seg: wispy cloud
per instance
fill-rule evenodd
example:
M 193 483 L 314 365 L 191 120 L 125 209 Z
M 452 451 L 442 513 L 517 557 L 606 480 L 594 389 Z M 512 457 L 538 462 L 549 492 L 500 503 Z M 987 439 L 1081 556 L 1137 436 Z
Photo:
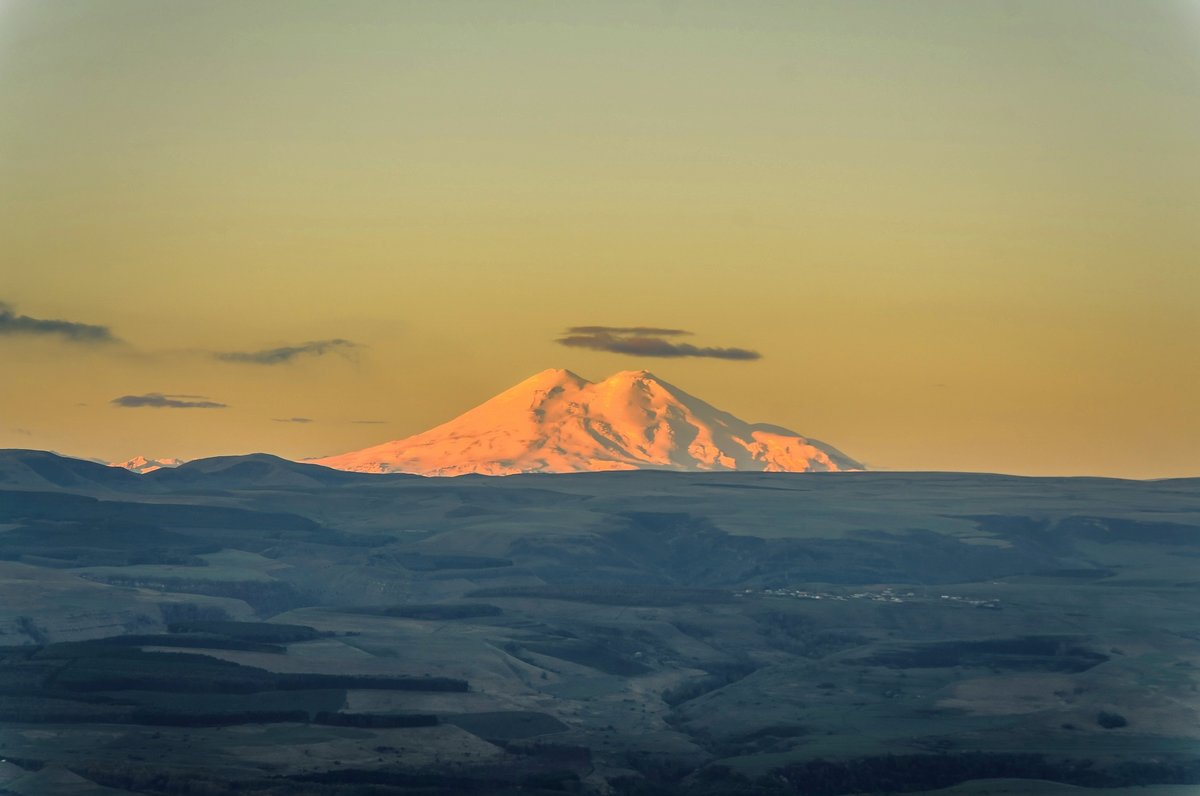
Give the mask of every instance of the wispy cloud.
M 88 344 L 104 344 L 120 342 L 107 326 L 89 324 L 59 319 L 44 319 L 18 314 L 12 306 L 4 302 L 0 302 L 0 335 L 21 336 L 56 337 L 69 342 Z
M 146 393 L 141 395 L 127 395 L 112 399 L 110 403 L 116 406 L 130 408 L 139 408 L 143 407 L 154 408 L 189 409 L 222 409 L 227 408 L 227 404 L 209 400 L 206 396 L 181 394 Z
M 290 418 L 273 418 L 274 422 L 283 423 L 290 423 L 305 424 L 315 422 L 313 419 L 305 417 L 292 417 Z
M 336 338 L 334 339 L 311 341 L 299 344 L 246 352 L 235 351 L 229 352 L 216 352 L 211 355 L 221 361 L 235 363 L 271 366 L 290 363 L 302 356 L 321 356 L 331 353 L 347 355 L 360 345 L 346 339 Z
M 698 346 L 669 339 L 693 334 L 686 330 L 643 327 L 576 326 L 568 329 L 555 342 L 567 346 L 646 357 L 675 358 L 691 357 L 746 361 L 761 359 L 762 355 L 757 351 L 735 347 Z
M 693 334 L 688 330 L 644 326 L 624 327 L 602 326 L 575 326 L 569 328 L 566 333 L 571 334 L 589 335 L 596 334 L 634 335 L 662 337 L 667 336 L 684 336 Z

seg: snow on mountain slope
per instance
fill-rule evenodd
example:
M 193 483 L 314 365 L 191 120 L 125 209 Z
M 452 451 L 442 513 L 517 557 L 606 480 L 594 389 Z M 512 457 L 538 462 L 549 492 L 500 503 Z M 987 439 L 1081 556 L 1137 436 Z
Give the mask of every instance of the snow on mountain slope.
M 332 468 L 362 472 L 436 475 L 548 473 L 643 469 L 694 471 L 741 470 L 790 472 L 856 470 L 864 467 L 830 446 L 776 426 L 745 423 L 645 371 L 623 371 L 595 384 L 567 370 L 552 369 L 536 374 L 450 421 L 420 434 L 357 451 L 308 461 Z
M 174 468 L 184 463 L 182 459 L 172 458 L 153 459 L 140 455 L 126 461 L 109 463 L 109 466 L 123 468 L 135 473 L 142 474 L 165 468 Z

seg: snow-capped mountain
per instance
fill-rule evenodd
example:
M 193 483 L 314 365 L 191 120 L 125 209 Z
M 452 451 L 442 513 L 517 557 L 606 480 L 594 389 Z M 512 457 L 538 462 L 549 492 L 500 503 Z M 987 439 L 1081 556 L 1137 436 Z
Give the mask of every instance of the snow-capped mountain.
M 123 468 L 135 473 L 142 474 L 165 468 L 173 468 L 185 463 L 179 458 L 163 458 L 155 459 L 142 456 L 137 456 L 126 461 L 109 463 L 109 466 Z
M 565 369 L 550 369 L 532 376 L 455 419 L 417 435 L 352 452 L 308 461 L 337 469 L 363 472 L 435 475 L 549 473 L 644 469 L 691 471 L 747 470 L 788 472 L 860 470 L 862 465 L 826 444 L 774 425 L 750 424 L 716 408 L 645 371 L 623 371 L 594 384 Z

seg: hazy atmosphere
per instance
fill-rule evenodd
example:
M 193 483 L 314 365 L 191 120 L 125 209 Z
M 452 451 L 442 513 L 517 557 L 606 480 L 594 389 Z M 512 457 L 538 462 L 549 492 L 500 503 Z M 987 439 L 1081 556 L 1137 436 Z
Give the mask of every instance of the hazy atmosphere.
M 0 445 L 116 460 L 139 454 L 188 458 L 259 450 L 295 458 L 334 454 L 418 433 L 547 368 L 567 368 L 590 380 L 642 367 L 740 417 L 827 439 L 868 467 L 1157 478 L 1200 474 L 1200 5 L 1194 2 L 650 3 L 0 1 Z
M 0 796 L 1194 796 L 1200 789 L 1200 0 L 821 0 L 718 2 L 247 0 L 0 0 Z

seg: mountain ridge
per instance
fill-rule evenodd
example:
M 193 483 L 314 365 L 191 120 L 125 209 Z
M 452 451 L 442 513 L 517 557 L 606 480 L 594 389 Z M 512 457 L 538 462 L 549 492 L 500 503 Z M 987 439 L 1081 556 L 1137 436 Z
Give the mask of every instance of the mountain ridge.
M 125 469 L 138 474 L 143 474 L 166 468 L 174 468 L 184 464 L 184 460 L 178 458 L 168 457 L 155 458 L 139 455 L 130 459 L 119 462 L 107 462 L 108 466 Z
M 748 424 L 645 370 L 620 371 L 597 383 L 564 369 L 546 369 L 527 378 L 455 418 L 419 434 L 343 454 L 305 460 L 313 464 L 359 472 L 441 475 L 593 472 L 611 470 L 654 469 L 685 471 L 729 471 L 738 470 L 792 472 L 864 470 L 861 464 L 830 445 L 774 424 Z

